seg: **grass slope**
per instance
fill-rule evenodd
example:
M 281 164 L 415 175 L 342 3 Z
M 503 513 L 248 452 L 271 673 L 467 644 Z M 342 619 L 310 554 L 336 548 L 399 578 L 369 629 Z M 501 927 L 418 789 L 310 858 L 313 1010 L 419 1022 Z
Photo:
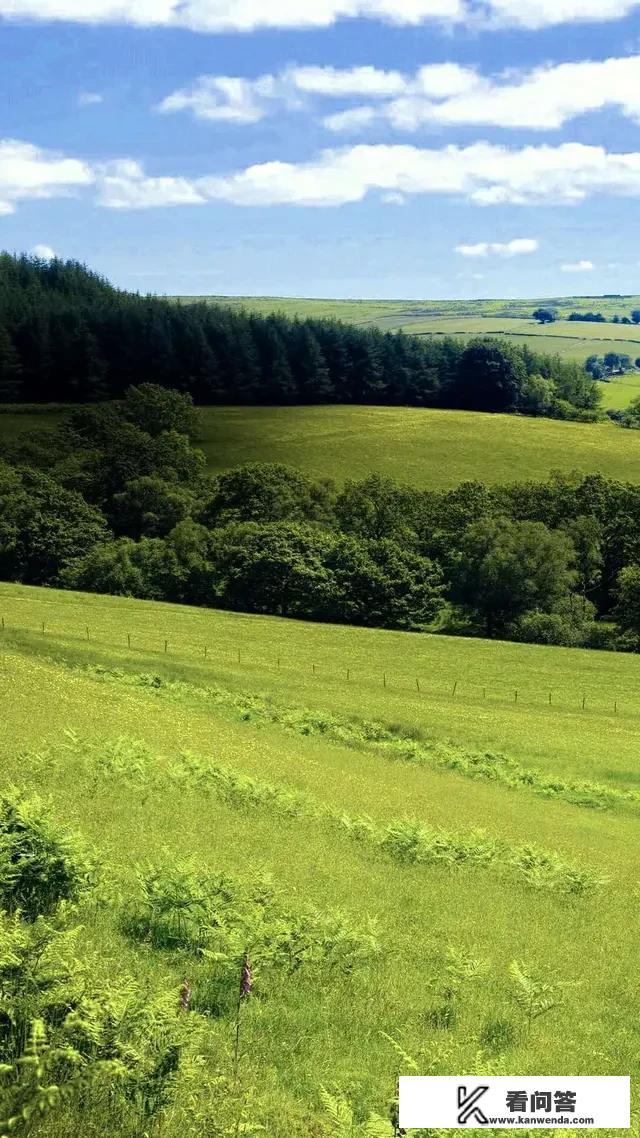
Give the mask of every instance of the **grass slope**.
M 589 296 L 570 296 L 549 298 L 434 300 L 383 300 L 271 297 L 207 296 L 173 297 L 178 303 L 191 303 L 195 301 L 239 307 L 265 315 L 276 311 L 291 316 L 306 316 L 316 318 L 337 318 L 356 323 L 369 323 L 384 320 L 398 320 L 406 322 L 411 319 L 466 317 L 470 318 L 491 317 L 528 318 L 534 309 L 540 307 L 556 308 L 561 317 L 566 317 L 572 312 L 599 312 L 609 320 L 615 315 L 629 315 L 632 309 L 640 309 L 640 296 L 630 295 L 617 297 Z
M 245 1014 L 242 1042 L 242 1081 L 255 1089 L 253 1112 L 271 1138 L 323 1138 L 333 1132 L 322 1120 L 319 1085 L 347 1090 L 361 1118 L 374 1108 L 384 1114 L 398 1073 L 410 1073 L 382 1032 L 392 1035 L 425 1072 L 516 1070 L 527 1073 L 610 1074 L 631 1070 L 637 1055 L 639 994 L 628 978 L 635 971 L 636 937 L 628 896 L 635 886 L 639 813 L 621 808 L 602 812 L 450 771 L 390 760 L 366 743 L 349 746 L 317 729 L 304 732 L 261 717 L 255 692 L 267 697 L 269 707 L 324 709 L 325 714 L 394 722 L 400 739 L 416 732 L 466 745 L 502 744 L 513 755 L 535 757 L 537 768 L 594 778 L 613 786 L 636 784 L 637 660 L 629 657 L 328 627 L 5 585 L 0 590 L 5 629 L 0 646 L 0 753 L 2 780 L 50 795 L 55 817 L 78 828 L 97 847 L 105 872 L 120 882 L 126 897 L 135 864 L 190 856 L 211 871 L 274 876 L 292 904 L 312 904 L 325 913 L 338 907 L 358 926 L 373 918 L 381 954 L 350 974 L 310 964 L 287 976 L 261 981 Z M 606 881 L 590 894 L 574 895 L 518 874 L 514 865 L 415 863 L 376 851 L 330 820 L 335 815 L 368 816 L 377 828 L 412 817 L 424 826 L 470 835 L 478 825 L 507 851 L 533 841 L 567 864 L 586 868 Z M 96 952 L 115 980 L 124 966 L 148 983 L 177 989 L 188 967 L 197 994 L 206 977 L 200 964 L 130 942 L 122 935 L 117 907 L 87 903 L 81 950 Z M 544 975 L 569 983 L 556 1009 L 526 1029 L 506 970 L 514 957 Z M 201 773 L 220 768 L 236 773 L 243 793 L 220 796 L 211 780 L 174 782 L 167 759 L 185 748 L 202 756 Z M 450 948 L 486 965 L 462 982 L 449 1026 L 432 1013 L 442 1008 Z M 212 1064 L 231 1064 L 233 1021 L 225 1014 L 202 1020 Z M 131 735 L 145 744 L 149 765 L 127 767 L 127 744 L 120 744 L 118 773 L 106 760 L 113 750 L 88 740 Z M 288 792 L 319 804 L 317 813 L 281 813 L 277 803 Z M 628 689 L 628 706 L 614 718 L 608 705 L 617 689 Z M 552 684 L 558 703 L 549 710 L 540 687 Z M 188 1131 L 169 1120 L 162 1134 L 177 1138 Z M 418 695 L 412 673 L 420 670 L 428 690 Z M 76 733 L 77 741 L 58 746 L 65 728 Z M 522 685 L 518 705 L 508 700 L 515 681 Z M 47 1120 L 47 1138 L 68 1134 Z M 588 693 L 587 711 L 575 707 L 583 689 Z M 504 1021 L 500 1043 L 490 1023 Z M 158 675 L 157 687 L 140 675 Z
M 198 443 L 206 454 L 210 471 L 216 473 L 245 462 L 285 462 L 317 478 L 331 477 L 339 483 L 375 471 L 422 488 L 447 488 L 470 478 L 494 484 L 529 478 L 545 479 L 552 470 L 590 472 L 596 471 L 623 480 L 640 480 L 640 445 L 635 432 L 623 430 L 609 422 L 586 424 L 503 415 L 397 407 L 344 406 L 284 407 L 210 407 L 202 409 L 202 433 Z M 61 411 L 49 412 L 44 408 L 41 414 L 0 413 L 0 438 L 12 438 L 35 427 L 59 425 Z M 637 387 L 632 379 L 605 384 L 605 407 L 622 407 L 640 393 L 640 374 Z
M 297 467 L 315 477 L 331 477 L 338 481 L 364 476 L 373 470 L 420 487 L 448 488 L 468 478 L 497 483 L 529 478 L 544 478 L 553 470 L 589 472 L 598 471 L 618 479 L 640 480 L 640 445 L 634 432 L 626 431 L 610 423 L 584 424 L 499 415 L 408 408 L 329 407 L 209 408 L 204 412 L 206 427 L 200 444 L 207 454 L 212 471 L 220 471 L 246 461 L 280 461 Z

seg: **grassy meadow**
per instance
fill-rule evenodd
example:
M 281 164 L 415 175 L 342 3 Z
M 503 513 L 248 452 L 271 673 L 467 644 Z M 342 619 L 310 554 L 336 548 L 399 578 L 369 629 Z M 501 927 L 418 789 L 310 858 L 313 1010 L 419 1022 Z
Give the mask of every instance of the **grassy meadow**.
M 635 432 L 623 430 L 611 423 L 584 424 L 544 419 L 412 408 L 327 406 L 323 407 L 223 407 L 205 409 L 205 429 L 199 444 L 207 455 L 211 469 L 218 472 L 241 462 L 276 461 L 288 463 L 317 478 L 326 477 L 328 470 L 337 481 L 365 476 L 372 470 L 420 487 L 446 488 L 470 478 L 497 484 L 525 478 L 543 479 L 553 470 L 599 471 L 612 477 L 636 481 L 640 476 L 640 450 Z
M 560 317 L 566 318 L 571 312 L 600 312 L 606 318 L 628 315 L 632 309 L 640 308 L 640 296 L 570 296 L 539 298 L 442 300 L 438 299 L 375 300 L 288 297 L 226 296 L 204 295 L 171 298 L 180 303 L 202 302 L 243 308 L 263 315 L 276 311 L 293 317 L 336 318 L 356 323 L 370 323 L 382 320 L 404 320 L 436 317 L 449 319 L 459 317 L 471 318 L 490 317 L 529 318 L 533 310 L 539 307 L 556 309 Z
M 203 407 L 201 436 L 196 444 L 204 450 L 212 474 L 246 462 L 284 462 L 316 478 L 332 477 L 339 483 L 347 479 L 367 476 L 372 470 L 422 488 L 448 488 L 470 478 L 496 484 L 522 479 L 545 479 L 552 470 L 589 472 L 598 471 L 611 477 L 633 481 L 640 479 L 640 451 L 636 432 L 624 430 L 609 422 L 586 424 L 546 419 L 415 408 L 355 406 Z M 62 413 L 15 414 L 9 410 L 0 415 L 0 437 L 10 438 L 30 428 L 58 424 Z M 619 380 L 606 384 L 605 406 L 613 407 L 627 405 L 626 395 L 616 400 Z M 630 380 L 620 385 L 630 397 L 640 392 Z
M 423 1072 L 617 1073 L 636 1069 L 640 994 L 635 983 L 636 936 L 629 902 L 636 888 L 640 789 L 636 763 L 638 660 L 632 656 L 342 628 L 1 584 L 0 751 L 4 782 L 49 795 L 55 820 L 78 829 L 97 852 L 103 876 L 123 899 L 135 895 L 135 866 L 191 858 L 203 872 L 273 878 L 290 908 L 312 905 L 319 914 L 340 912 L 341 927 L 370 931 L 373 940 L 355 967 L 306 962 L 290 972 L 257 968 L 255 990 L 244 1011 L 240 1055 L 242 1098 L 251 1120 L 240 1133 L 278 1138 L 329 1138 L 340 1133 L 323 1105 L 321 1087 L 349 1099 L 358 1120 L 387 1113 L 398 1073 L 410 1073 L 409 1055 Z M 136 942 L 123 931 L 122 900 L 98 906 L 89 897 L 82 910 L 82 951 L 115 981 L 124 967 L 150 988 L 177 992 L 185 972 L 193 983 L 199 1045 L 222 1076 L 233 1068 L 233 1013 L 201 1011 L 213 963 Z M 235 1132 L 200 1127 L 198 1111 L 215 1090 L 187 1086 L 163 1117 L 162 1137 Z M 509 968 L 513 959 L 561 993 L 556 1006 L 527 1026 Z M 438 855 L 415 859 L 396 843 L 403 824 L 437 836 Z M 51 1138 L 69 1133 L 51 1117 L 44 1132 Z M 469 856 L 475 847 L 493 850 L 487 859 Z M 459 851 L 452 861 L 441 853 L 452 845 Z

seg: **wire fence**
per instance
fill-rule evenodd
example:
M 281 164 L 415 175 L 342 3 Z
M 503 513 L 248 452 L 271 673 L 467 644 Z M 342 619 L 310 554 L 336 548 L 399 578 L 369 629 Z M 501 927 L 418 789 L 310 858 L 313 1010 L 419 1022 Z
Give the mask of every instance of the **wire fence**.
M 142 634 L 136 630 L 124 632 L 114 639 L 112 632 L 85 624 L 74 631 L 50 628 L 44 620 L 36 627 L 18 626 L 0 617 L 0 633 L 48 640 L 52 644 L 57 640 L 83 642 L 99 649 L 130 652 L 135 657 L 162 662 L 172 659 L 177 663 L 206 665 L 215 668 L 243 668 L 249 671 L 273 672 L 283 678 L 302 679 L 314 676 L 319 682 L 356 686 L 416 698 L 422 697 L 464 704 L 508 706 L 515 710 L 545 710 L 553 714 L 572 712 L 640 719 L 640 691 L 601 695 L 579 690 L 571 692 L 550 687 L 537 687 L 524 683 L 510 685 L 487 681 L 479 682 L 465 678 L 437 681 L 433 675 L 414 675 L 396 670 L 372 670 L 346 662 L 338 667 L 334 661 L 316 662 L 290 655 L 260 653 L 257 645 L 220 646 Z

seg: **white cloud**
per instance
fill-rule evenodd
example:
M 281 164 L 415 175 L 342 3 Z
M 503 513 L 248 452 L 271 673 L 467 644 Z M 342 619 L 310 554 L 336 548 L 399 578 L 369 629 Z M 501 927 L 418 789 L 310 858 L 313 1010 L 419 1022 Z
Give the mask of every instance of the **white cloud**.
M 512 78 L 487 78 L 470 68 L 459 68 L 451 74 L 451 90 L 446 92 L 443 85 L 439 92 L 421 83 L 421 71 L 414 78 L 406 77 L 404 93 L 374 109 L 367 107 L 361 125 L 368 126 L 377 121 L 385 122 L 398 130 L 414 131 L 426 124 L 459 125 L 482 125 L 539 130 L 558 129 L 577 116 L 611 107 L 635 121 L 640 121 L 640 55 L 546 66 Z M 350 112 L 326 119 L 324 124 L 334 131 L 351 131 L 359 125 L 357 107 Z
M 338 133 L 349 133 L 354 132 L 359 133 L 362 129 L 370 126 L 379 118 L 377 108 L 369 106 L 361 106 L 326 116 L 323 120 L 323 124 L 329 129 Z
M 407 145 L 364 145 L 323 151 L 309 162 L 270 161 L 227 173 L 190 177 L 175 173 L 153 175 L 131 158 L 92 164 L 41 149 L 24 142 L 0 140 L 0 212 L 10 212 L 21 199 L 63 196 L 92 190 L 96 204 L 113 209 L 143 209 L 221 201 L 241 206 L 283 205 L 333 207 L 361 201 L 371 192 L 393 201 L 415 195 L 439 194 L 460 197 L 479 205 L 508 204 L 576 204 L 597 193 L 640 199 L 640 152 L 609 153 L 604 148 L 573 143 L 512 148 L 481 142 L 464 147 L 450 145 L 434 150 Z M 487 251 L 508 257 L 533 251 L 533 238 L 518 238 L 509 243 L 487 242 Z
M 198 179 L 197 188 L 207 197 L 243 205 L 264 205 L 283 204 L 334 206 L 362 200 L 372 190 L 410 194 L 452 194 L 483 205 L 498 204 L 577 203 L 596 193 L 640 196 L 640 153 L 612 154 L 599 147 L 570 143 L 555 147 L 543 146 L 512 149 L 480 141 L 467 147 L 448 146 L 441 149 L 425 149 L 404 145 L 364 145 L 322 152 L 314 161 L 303 163 L 267 162 L 230 174 Z
M 14 211 L 16 204 L 22 200 L 37 198 L 48 198 L 67 195 L 91 184 L 94 179 L 93 171 L 87 163 L 17 140 L 0 140 L 0 213 L 7 214 Z
M 35 244 L 30 250 L 31 255 L 42 260 L 55 260 L 56 254 L 52 247 L 45 244 Z
M 577 262 L 571 263 L 566 263 L 561 266 L 562 271 L 568 273 L 575 273 L 590 272 L 594 270 L 595 266 L 593 262 L 589 260 L 584 259 Z
M 386 71 L 370 66 L 355 67 L 350 69 L 314 66 L 315 67 L 294 67 L 287 69 L 284 75 L 296 89 L 303 92 L 331 97 L 359 96 L 372 97 L 389 97 L 404 92 L 406 85 L 406 77 L 398 71 Z
M 497 242 L 482 242 L 474 244 L 461 244 L 455 247 L 455 252 L 469 258 L 483 258 L 493 254 L 509 258 L 516 256 L 533 254 L 540 247 L 537 239 L 525 238 L 517 238 L 505 243 Z
M 98 169 L 99 190 L 97 197 L 98 204 L 108 208 L 119 209 L 141 209 L 180 205 L 202 204 L 207 198 L 199 191 L 195 182 L 183 177 L 151 177 L 146 175 L 141 165 L 132 160 L 120 160 L 108 163 Z
M 192 85 L 169 94 L 158 107 L 164 113 L 189 110 L 196 118 L 250 124 L 283 109 L 307 109 L 311 99 L 364 99 L 368 101 L 323 117 L 325 127 L 335 133 L 358 133 L 379 122 L 408 133 L 428 124 L 494 126 L 510 129 L 555 130 L 577 116 L 611 107 L 640 123 L 640 54 L 623 57 L 546 66 L 515 75 L 483 76 L 474 68 L 451 63 L 424 66 L 412 75 L 365 66 L 348 69 L 290 66 L 276 75 L 266 74 L 253 79 L 211 75 L 200 76 Z
M 158 108 L 163 114 L 190 109 L 197 119 L 238 123 L 257 123 L 268 113 L 267 101 L 275 96 L 275 80 L 269 75 L 254 81 L 224 76 L 201 76 L 191 87 L 176 91 L 162 101 Z
M 402 206 L 406 204 L 406 198 L 403 194 L 396 192 L 389 192 L 381 195 L 381 201 L 385 204 L 397 205 Z
M 103 96 L 96 92 L 87 92 L 79 92 L 77 99 L 78 106 L 83 107 L 88 107 L 98 105 L 103 102 Z
M 140 27 L 169 26 L 186 27 L 198 32 L 251 31 L 260 28 L 318 28 L 331 26 L 339 20 L 359 17 L 379 20 L 389 24 L 415 26 L 436 22 L 473 26 L 537 28 L 569 23 L 598 22 L 622 18 L 638 8 L 638 0 L 485 0 L 479 5 L 476 0 L 303 0 L 271 0 L 260 2 L 256 0 L 0 0 L 0 16 L 10 19 L 129 24 Z
M 455 251 L 461 255 L 470 258 L 479 258 L 488 256 L 490 245 L 486 242 L 472 244 L 461 244 L 455 247 Z
M 402 101 L 389 103 L 383 113 L 396 127 L 415 128 L 423 123 L 495 125 L 507 128 L 558 129 L 575 116 L 613 106 L 630 118 L 640 120 L 640 55 L 594 62 L 589 61 L 538 68 L 513 80 L 499 81 L 468 73 L 469 85 L 466 91 L 439 102 L 414 99 L 411 116 L 405 113 Z

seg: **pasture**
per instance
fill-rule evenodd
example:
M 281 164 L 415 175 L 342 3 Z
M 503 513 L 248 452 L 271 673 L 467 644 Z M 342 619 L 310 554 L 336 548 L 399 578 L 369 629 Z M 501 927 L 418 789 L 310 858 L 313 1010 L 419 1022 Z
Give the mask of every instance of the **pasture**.
M 352 1104 L 357 1136 L 372 1111 L 386 1120 L 398 1073 L 410 1073 L 410 1056 L 423 1072 L 617 1073 L 636 1069 L 639 995 L 633 983 L 637 943 L 629 897 L 635 886 L 640 801 L 636 758 L 638 663 L 635 657 L 324 626 L 1 584 L 0 750 L 3 783 L 48 795 L 56 824 L 72 824 L 96 850 L 111 902 L 81 904 L 83 934 L 76 951 L 116 985 L 125 970 L 152 991 L 177 992 L 186 973 L 194 988 L 191 1024 L 206 1060 L 196 1081 L 183 1078 L 157 1132 L 168 1138 L 234 1132 L 278 1138 L 328 1138 L 341 1134 L 322 1101 L 322 1086 Z M 221 1102 L 219 1086 L 234 1086 L 234 995 L 211 1009 L 206 995 L 221 966 L 188 948 L 172 951 L 130 938 L 121 909 L 136 898 L 135 868 L 150 863 L 178 867 L 185 857 L 211 878 L 222 872 L 258 883 L 268 874 L 293 912 L 312 905 L 318 922 L 333 912 L 334 937 L 358 946 L 358 959 L 344 969 L 333 942 L 292 968 L 257 965 L 253 995 L 244 1008 L 240 1052 L 241 1088 Z M 518 983 L 508 971 L 514 959 L 556 993 L 552 1008 L 527 1023 Z M 567 790 L 589 781 L 611 794 L 607 807 L 579 805 Z M 419 858 L 398 842 L 414 824 L 438 842 Z M 444 760 L 487 751 L 494 755 L 494 774 Z M 500 751 L 532 777 L 516 788 L 501 779 Z M 56 1138 L 72 1132 L 64 1115 L 35 1131 Z M 211 1127 L 216 1111 L 235 1110 L 224 1130 Z
M 198 442 L 207 455 L 211 471 L 220 471 L 244 462 L 275 461 L 287 463 L 316 478 L 333 477 L 337 482 L 366 476 L 371 470 L 422 488 L 448 488 L 470 478 L 495 484 L 525 479 L 544 479 L 552 470 L 589 472 L 595 471 L 624 480 L 637 481 L 640 477 L 640 448 L 636 432 L 624 430 L 608 422 L 589 424 L 480 413 L 392 407 L 325 406 L 321 407 L 222 407 L 205 409 L 203 438 Z M 615 382 L 607 385 L 607 395 L 616 390 Z
M 546 478 L 553 470 L 587 472 L 598 471 L 616 479 L 636 481 L 640 478 L 640 448 L 636 431 L 624 430 L 608 422 L 585 424 L 544 419 L 443 410 L 394 407 L 356 406 L 239 407 L 218 406 L 201 408 L 202 428 L 197 444 L 204 451 L 211 474 L 248 462 L 282 462 L 298 468 L 314 478 L 332 478 L 338 483 L 376 472 L 421 488 L 446 489 L 470 478 L 493 483 Z M 15 414 L 9 409 L 0 415 L 0 437 L 9 439 L 36 427 L 58 425 L 63 412 L 48 413 L 44 406 L 41 414 Z M 605 384 L 604 407 L 621 408 L 640 393 L 640 387 L 630 378 Z
M 336 318 L 356 323 L 369 323 L 385 320 L 405 321 L 412 319 L 464 317 L 468 318 L 491 317 L 530 318 L 532 311 L 540 307 L 556 309 L 561 318 L 565 318 L 572 312 L 600 312 L 607 319 L 617 315 L 628 315 L 632 309 L 640 309 L 640 296 L 568 296 L 544 298 L 478 299 L 458 299 L 454 300 L 426 299 L 389 300 L 379 299 L 342 299 L 291 297 L 223 296 L 208 295 L 172 297 L 178 303 L 192 303 L 197 302 L 238 307 L 264 315 L 276 311 L 292 317 Z

